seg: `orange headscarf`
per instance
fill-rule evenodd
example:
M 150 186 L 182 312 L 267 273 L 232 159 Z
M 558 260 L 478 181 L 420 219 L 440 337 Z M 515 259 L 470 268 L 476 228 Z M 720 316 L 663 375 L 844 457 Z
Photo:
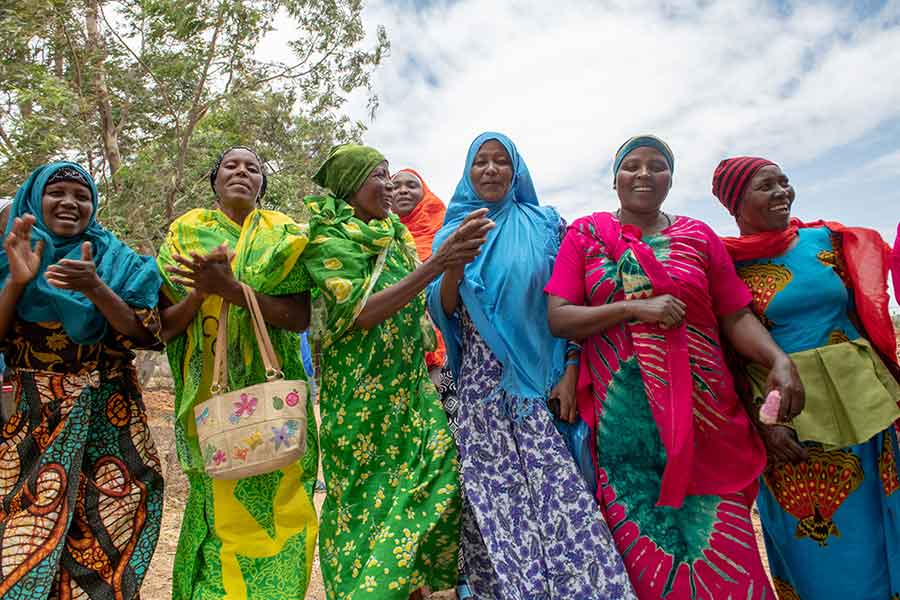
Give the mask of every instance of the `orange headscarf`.
M 442 225 L 446 211 L 446 206 L 428 187 L 423 178 L 414 169 L 404 169 L 400 171 L 411 174 L 417 178 L 422 185 L 423 195 L 420 201 L 412 211 L 405 216 L 400 216 L 400 220 L 409 230 L 415 241 L 418 255 L 421 261 L 426 261 L 432 255 L 432 246 L 435 235 Z M 426 363 L 429 369 L 439 367 L 443 367 L 446 362 L 446 347 L 440 332 L 435 328 L 438 343 L 436 351 L 426 353 Z
M 419 257 L 423 261 L 427 260 L 432 255 L 432 245 L 434 237 L 443 224 L 446 208 L 443 202 L 432 192 L 419 174 L 414 169 L 404 169 L 400 171 L 414 175 L 422 185 L 423 193 L 422 199 L 408 215 L 399 217 L 401 221 L 408 229 L 415 240 Z

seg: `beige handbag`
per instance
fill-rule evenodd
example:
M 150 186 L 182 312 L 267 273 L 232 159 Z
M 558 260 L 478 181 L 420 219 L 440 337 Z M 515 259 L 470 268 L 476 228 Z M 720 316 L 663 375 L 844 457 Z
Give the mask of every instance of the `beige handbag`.
M 302 380 L 285 380 L 271 342 L 255 293 L 245 284 L 241 283 L 266 373 L 266 382 L 228 392 L 222 391 L 227 389 L 227 321 L 229 304 L 224 301 L 219 316 L 211 391 L 213 396 L 193 409 L 200 446 L 207 474 L 214 479 L 234 480 L 275 471 L 299 460 L 306 450 L 308 383 Z

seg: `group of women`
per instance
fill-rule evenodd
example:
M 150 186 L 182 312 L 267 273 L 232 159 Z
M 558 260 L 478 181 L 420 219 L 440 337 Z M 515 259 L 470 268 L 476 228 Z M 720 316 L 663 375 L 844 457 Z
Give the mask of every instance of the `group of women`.
M 163 480 L 132 363 L 134 348 L 167 349 L 175 383 L 175 430 L 179 462 L 191 485 L 173 572 L 173 599 L 302 599 L 306 594 L 317 537 L 327 596 L 343 600 L 420 598 L 457 585 L 460 596 L 488 600 L 551 599 L 834 599 L 888 600 L 900 598 L 900 382 L 886 287 L 891 251 L 873 230 L 790 218 L 795 192 L 779 165 L 757 156 L 724 159 L 713 174 L 713 193 L 736 220 L 741 236 L 721 239 L 703 222 L 662 210 L 673 181 L 675 154 L 654 135 L 631 138 L 618 150 L 611 169 L 621 208 L 565 222 L 552 207 L 541 205 L 524 159 L 509 137 L 489 131 L 470 146 L 460 182 L 446 208 L 413 169 L 390 174 L 387 161 L 376 149 L 351 144 L 334 147 L 314 177 L 323 193 L 304 198 L 300 222 L 262 207 L 267 182 L 264 162 L 248 147 L 226 149 L 209 174 L 216 207 L 192 210 L 174 221 L 156 260 L 136 254 L 96 221 L 98 192 L 89 173 L 72 162 L 40 166 L 19 190 L 8 215 L 0 269 L 0 337 L 14 380 L 16 411 L 0 430 L 0 598 L 136 598 L 159 535 Z M 218 318 L 227 301 L 228 388 L 238 389 L 267 379 L 241 283 L 252 288 L 286 379 L 305 379 L 298 334 L 309 328 L 317 353 L 321 423 L 308 422 L 304 457 L 279 470 L 234 480 L 209 477 L 193 408 L 211 397 Z M 588 469 L 578 467 L 570 434 L 578 424 L 587 432 Z M 753 502 L 759 503 L 771 579 L 757 547 L 751 516 Z M 320 456 L 328 493 L 318 519 L 312 501 Z M 900 245 L 894 253 L 894 276 L 900 279 Z

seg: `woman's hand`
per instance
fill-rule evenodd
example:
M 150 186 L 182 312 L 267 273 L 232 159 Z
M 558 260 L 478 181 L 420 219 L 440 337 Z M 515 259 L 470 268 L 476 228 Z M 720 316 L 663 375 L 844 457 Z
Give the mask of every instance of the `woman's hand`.
M 569 365 L 558 383 L 551 391 L 548 400 L 548 404 L 559 402 L 559 419 L 569 423 L 575 423 L 577 416 L 576 390 L 578 377 L 578 365 Z
M 172 276 L 172 280 L 176 283 L 192 289 L 202 297 L 216 295 L 226 298 L 231 297 L 238 284 L 230 265 L 231 257 L 227 244 L 223 243 L 204 257 L 192 251 L 189 258 L 179 255 L 172 256 L 181 267 L 170 266 L 166 269 Z
M 495 227 L 495 223 L 485 217 L 488 211 L 487 207 L 469 213 L 458 228 L 451 234 L 434 254 L 432 258 L 445 270 L 448 268 L 462 266 L 471 262 L 480 254 L 481 247 L 486 240 L 488 232 Z
M 786 463 L 795 464 L 805 461 L 808 457 L 807 449 L 800 444 L 794 431 L 788 427 L 776 424 L 771 426 L 763 425 L 758 428 L 761 437 L 766 448 L 770 464 L 782 464 Z
M 684 319 L 686 311 L 686 306 L 684 302 L 673 295 L 667 294 L 651 298 L 636 300 L 627 300 L 631 318 L 646 323 L 657 323 L 661 328 L 666 329 L 677 327 Z
M 81 245 L 81 260 L 63 259 L 47 268 L 45 275 L 47 282 L 56 288 L 70 290 L 88 294 L 104 284 L 97 274 L 95 264 L 92 257 L 91 243 L 87 241 Z
M 44 246 L 43 240 L 38 240 L 33 250 L 31 244 L 31 231 L 36 219 L 32 214 L 27 214 L 23 217 L 15 219 L 11 232 L 4 242 L 4 248 L 8 257 L 11 282 L 18 286 L 25 286 L 37 275 Z
M 781 403 L 779 411 L 779 421 L 786 423 L 801 413 L 805 405 L 805 391 L 794 363 L 788 356 L 782 353 L 774 362 L 767 379 L 767 391 L 779 390 L 781 394 Z

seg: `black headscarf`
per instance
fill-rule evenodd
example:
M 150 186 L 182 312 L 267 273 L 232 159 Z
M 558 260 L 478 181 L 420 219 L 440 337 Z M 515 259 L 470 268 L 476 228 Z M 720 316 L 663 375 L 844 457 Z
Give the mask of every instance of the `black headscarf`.
M 251 152 L 256 158 L 260 166 L 260 170 L 262 175 L 262 183 L 256 200 L 259 203 L 265 194 L 267 187 L 267 178 L 265 164 L 255 150 L 249 147 L 241 145 L 236 145 L 226 149 L 225 151 L 221 153 L 211 171 L 209 176 L 210 184 L 215 193 L 215 183 L 219 168 L 227 154 L 234 150 L 241 149 Z

